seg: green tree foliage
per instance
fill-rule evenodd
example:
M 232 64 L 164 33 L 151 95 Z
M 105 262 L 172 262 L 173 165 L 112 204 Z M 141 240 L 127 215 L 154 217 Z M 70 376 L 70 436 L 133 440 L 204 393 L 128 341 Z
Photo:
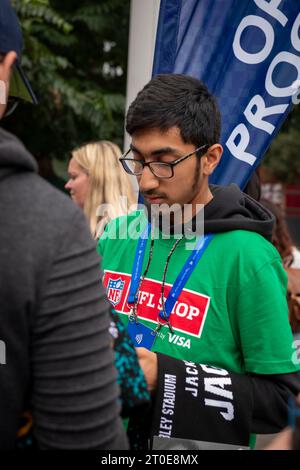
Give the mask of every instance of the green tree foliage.
M 5 126 L 19 136 L 36 157 L 44 155 L 64 159 L 72 149 L 85 142 L 98 139 L 110 139 L 121 145 L 123 137 L 129 14 L 130 0 L 11 0 L 20 19 L 24 37 L 24 49 L 22 64 L 39 99 L 39 106 L 21 104 L 13 116 L 7 119 Z
M 278 180 L 284 183 L 300 183 L 300 104 L 294 106 L 294 108 L 288 117 L 281 130 L 281 131 L 272 143 L 267 153 L 263 163 L 265 167 L 267 167 Z

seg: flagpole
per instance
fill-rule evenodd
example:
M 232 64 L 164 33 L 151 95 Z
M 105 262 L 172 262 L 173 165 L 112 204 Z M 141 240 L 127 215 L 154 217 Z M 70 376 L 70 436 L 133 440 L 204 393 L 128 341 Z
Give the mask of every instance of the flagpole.
M 126 104 L 126 111 L 137 94 L 151 78 L 157 27 L 160 3 L 160 0 L 149 0 L 145 1 L 137 0 L 131 0 L 130 24 L 129 43 L 128 66 Z M 128 148 L 129 139 L 125 132 L 124 147 Z

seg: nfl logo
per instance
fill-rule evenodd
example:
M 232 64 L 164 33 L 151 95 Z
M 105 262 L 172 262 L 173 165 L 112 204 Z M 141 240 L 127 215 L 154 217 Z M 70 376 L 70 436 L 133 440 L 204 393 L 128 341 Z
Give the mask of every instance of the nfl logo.
M 114 307 L 119 303 L 121 298 L 125 282 L 120 278 L 119 278 L 115 280 L 113 279 L 109 279 L 107 287 L 107 295 L 109 300 Z

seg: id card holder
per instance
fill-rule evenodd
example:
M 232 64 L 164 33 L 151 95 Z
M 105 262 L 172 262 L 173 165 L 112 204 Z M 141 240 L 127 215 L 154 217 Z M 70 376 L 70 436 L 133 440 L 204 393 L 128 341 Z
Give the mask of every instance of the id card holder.
M 156 334 L 153 330 L 139 322 L 138 323 L 134 321 L 129 321 L 128 323 L 127 330 L 132 340 L 135 347 L 143 347 L 151 351 L 153 345 L 156 338 Z

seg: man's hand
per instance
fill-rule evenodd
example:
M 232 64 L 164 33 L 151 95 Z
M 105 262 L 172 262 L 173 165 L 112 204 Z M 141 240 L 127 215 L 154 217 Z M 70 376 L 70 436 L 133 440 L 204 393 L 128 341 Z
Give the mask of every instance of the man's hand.
M 155 392 L 157 385 L 157 376 L 158 372 L 157 361 L 157 354 L 150 351 L 145 348 L 140 347 L 135 349 L 137 353 L 140 365 L 144 373 L 148 388 L 150 392 Z
M 284 430 L 279 433 L 278 434 L 267 446 L 265 446 L 263 450 L 292 450 L 292 437 L 293 433 L 291 428 L 285 428 Z

